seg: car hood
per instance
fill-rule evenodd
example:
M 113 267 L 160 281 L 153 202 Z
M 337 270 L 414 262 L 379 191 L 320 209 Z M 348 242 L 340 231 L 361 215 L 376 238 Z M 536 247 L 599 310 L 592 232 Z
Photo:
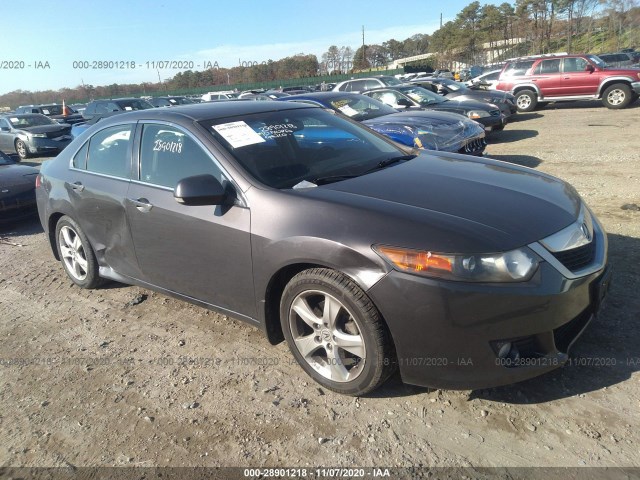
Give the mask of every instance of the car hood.
M 314 188 L 299 190 L 304 194 L 354 207 L 358 213 L 355 227 L 373 238 L 400 246 L 452 253 L 487 253 L 514 249 L 544 238 L 568 226 L 577 218 L 581 201 L 573 187 L 554 177 L 525 168 L 490 159 L 472 159 L 464 155 L 430 153 L 371 174 Z
M 460 99 L 454 97 L 446 101 L 439 104 L 434 105 L 435 108 L 458 109 L 465 112 L 465 113 L 474 110 L 481 110 L 488 111 L 496 109 L 498 107 L 491 107 L 488 103 L 476 100 Z M 430 105 L 429 108 L 433 108 Z
M 394 140 L 409 146 L 423 146 L 429 150 L 450 151 L 454 152 L 459 150 L 470 140 L 484 138 L 484 128 L 476 122 L 469 119 L 465 116 L 456 113 L 432 110 L 411 110 L 403 112 L 391 114 L 364 121 L 362 123 L 379 132 L 390 137 Z M 415 141 L 416 137 L 420 139 L 419 145 Z
M 30 133 L 37 133 L 66 132 L 70 131 L 70 125 L 66 124 L 59 124 L 53 125 L 42 125 L 30 127 L 22 127 L 18 130 Z
M 24 165 L 17 165 L 0 165 L 0 186 L 4 187 L 8 186 L 25 184 L 26 183 L 35 183 L 35 176 L 40 172 L 35 168 Z

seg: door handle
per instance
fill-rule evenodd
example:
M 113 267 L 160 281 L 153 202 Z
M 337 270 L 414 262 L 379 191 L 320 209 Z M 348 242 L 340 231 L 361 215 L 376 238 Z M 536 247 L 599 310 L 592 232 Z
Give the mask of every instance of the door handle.
M 78 192 L 82 192 L 85 188 L 83 184 L 80 182 L 78 181 L 72 184 L 71 183 L 65 182 L 65 186 L 72 189 L 73 190 Z
M 150 204 L 148 199 L 144 198 L 140 198 L 138 199 L 128 199 L 130 202 L 134 204 L 137 209 L 141 212 L 146 213 L 150 211 L 154 205 Z

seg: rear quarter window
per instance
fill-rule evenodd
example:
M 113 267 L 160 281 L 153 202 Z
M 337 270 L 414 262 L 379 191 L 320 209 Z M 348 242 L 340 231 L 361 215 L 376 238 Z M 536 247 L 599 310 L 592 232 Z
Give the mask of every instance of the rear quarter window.
M 524 61 L 514 62 L 508 65 L 504 71 L 502 76 L 509 77 L 515 77 L 524 76 L 531 68 L 535 62 L 534 60 Z

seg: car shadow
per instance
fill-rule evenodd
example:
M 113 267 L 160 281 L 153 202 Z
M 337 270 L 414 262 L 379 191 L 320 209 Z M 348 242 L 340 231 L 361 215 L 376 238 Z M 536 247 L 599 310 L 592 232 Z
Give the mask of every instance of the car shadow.
M 520 404 L 537 404 L 580 395 L 608 388 L 628 380 L 640 370 L 640 353 L 637 347 L 640 343 L 640 324 L 637 313 L 640 309 L 640 298 L 636 294 L 640 285 L 636 272 L 636 266 L 640 261 L 640 239 L 610 233 L 609 237 L 609 263 L 613 269 L 614 277 L 605 303 L 597 318 L 592 322 L 570 351 L 571 361 L 563 367 L 530 380 L 506 386 L 471 391 L 467 400 L 482 399 L 499 403 Z M 403 384 L 397 372 L 384 386 L 366 396 L 372 398 L 404 397 L 428 393 L 431 389 Z
M 0 238 L 8 238 L 32 235 L 43 233 L 43 229 L 40 223 L 38 215 L 34 211 L 34 214 L 25 218 L 5 223 L 0 223 Z
M 509 118 L 509 122 L 510 124 L 516 122 L 528 120 L 533 119 L 542 118 L 543 116 L 542 114 L 534 112 L 530 112 L 528 113 L 518 113 L 513 115 Z
M 526 139 L 537 137 L 539 133 L 537 130 L 530 130 L 507 129 L 493 133 L 489 139 L 489 145 L 493 144 L 502 143 L 510 143 Z
M 550 103 L 540 108 L 540 111 L 544 112 L 544 110 L 553 110 L 576 109 L 593 108 L 608 109 L 602 103 L 601 101 L 564 101 L 562 102 Z M 636 101 L 624 108 L 626 109 L 631 109 L 640 108 L 640 101 Z
M 487 155 L 487 158 L 498 160 L 515 164 L 531 168 L 534 168 L 540 165 L 543 161 L 537 157 L 532 156 L 528 155 Z

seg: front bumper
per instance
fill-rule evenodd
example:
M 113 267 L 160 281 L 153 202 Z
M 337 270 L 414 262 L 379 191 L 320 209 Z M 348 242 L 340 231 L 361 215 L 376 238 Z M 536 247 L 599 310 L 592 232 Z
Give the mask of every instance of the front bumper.
M 477 122 L 484 126 L 485 130 L 490 130 L 495 127 L 504 125 L 506 122 L 506 117 L 501 114 L 500 116 L 496 116 L 484 117 L 477 119 L 473 120 Z
M 400 372 L 404 383 L 444 389 L 470 389 L 487 388 L 514 383 L 532 378 L 560 367 L 567 361 L 571 346 L 597 314 L 610 285 L 611 272 L 606 263 L 607 241 L 603 231 L 598 230 L 599 254 L 601 268 L 576 278 L 567 278 L 550 261 L 541 261 L 538 271 L 529 282 L 516 283 L 488 284 L 448 281 L 422 277 L 393 270 L 367 292 L 385 318 L 395 344 Z M 506 343 L 508 355 L 499 351 Z
M 63 135 L 60 139 L 38 138 L 31 138 L 26 143 L 29 152 L 33 154 L 48 153 L 57 153 L 61 151 L 70 143 L 72 139 L 70 135 Z

